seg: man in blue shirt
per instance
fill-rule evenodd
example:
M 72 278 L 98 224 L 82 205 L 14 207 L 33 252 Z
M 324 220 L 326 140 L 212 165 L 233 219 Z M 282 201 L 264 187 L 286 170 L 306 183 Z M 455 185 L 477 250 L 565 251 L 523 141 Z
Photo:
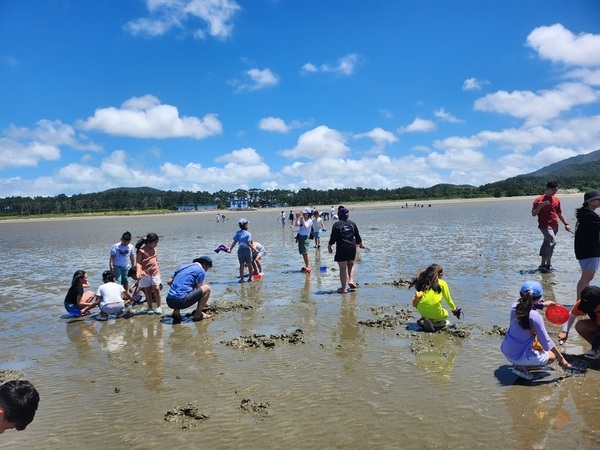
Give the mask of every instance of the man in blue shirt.
M 212 267 L 212 259 L 206 255 L 196 259 L 190 264 L 185 264 L 179 267 L 168 281 L 170 287 L 167 297 L 167 305 L 173 309 L 172 317 L 175 324 L 181 321 L 181 315 L 180 310 L 187 308 L 197 303 L 198 305 L 192 316 L 192 321 L 198 321 L 212 317 L 203 311 L 208 307 L 208 302 L 211 291 L 210 286 L 203 283 L 207 270 Z

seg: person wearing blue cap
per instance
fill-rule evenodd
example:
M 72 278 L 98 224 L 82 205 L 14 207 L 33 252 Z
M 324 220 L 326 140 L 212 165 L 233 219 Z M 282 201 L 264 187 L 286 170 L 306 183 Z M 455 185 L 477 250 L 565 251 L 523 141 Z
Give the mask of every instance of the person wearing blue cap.
M 516 375 L 527 380 L 531 380 L 535 377 L 527 368 L 544 366 L 558 360 L 559 365 L 564 368 L 570 368 L 569 364 L 551 339 L 545 327 L 543 318 L 537 310 L 557 304 L 548 300 L 542 300 L 543 292 L 541 284 L 535 281 L 525 281 L 520 290 L 520 299 L 511 306 L 509 327 L 500 348 L 505 357 L 514 365 L 512 372 Z
M 172 317 L 175 324 L 181 322 L 181 315 L 180 310 L 187 308 L 197 303 L 198 304 L 192 315 L 192 321 L 198 321 L 210 318 L 211 316 L 203 311 L 207 308 L 211 290 L 210 286 L 204 283 L 205 276 L 208 269 L 212 267 L 212 259 L 207 256 L 202 256 L 193 260 L 192 264 L 185 264 L 179 267 L 168 281 L 169 289 L 166 300 L 169 307 L 173 309 Z

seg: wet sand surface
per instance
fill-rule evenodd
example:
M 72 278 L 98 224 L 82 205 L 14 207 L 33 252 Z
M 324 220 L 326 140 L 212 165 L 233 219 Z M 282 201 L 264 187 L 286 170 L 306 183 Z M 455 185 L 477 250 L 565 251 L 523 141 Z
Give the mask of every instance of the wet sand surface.
M 35 420 L 24 432 L 6 431 L 0 438 L 0 447 L 47 449 L 80 448 L 261 448 L 266 449 L 377 448 L 392 449 L 433 448 L 599 448 L 600 418 L 598 411 L 600 373 L 594 365 L 584 376 L 568 376 L 557 365 L 543 369 L 532 383 L 516 378 L 498 348 L 508 324 L 509 309 L 523 280 L 534 279 L 542 282 L 547 298 L 572 306 L 579 269 L 572 250 L 573 236 L 560 230 L 553 264 L 557 271 L 544 275 L 536 272 L 541 235 L 530 212 L 531 199 L 437 202 L 416 209 L 413 203 L 352 208 L 349 217 L 357 223 L 369 251 L 360 250 L 355 273 L 359 288 L 347 294 L 328 293 L 339 287 L 337 265 L 326 251 L 327 231 L 320 250 L 311 247 L 312 275 L 298 273 L 303 264 L 289 227 L 281 228 L 276 209 L 240 213 L 226 212 L 227 222 L 216 224 L 214 213 L 191 213 L 160 216 L 0 223 L 4 284 L 0 297 L 2 353 L 0 375 L 6 379 L 24 376 L 40 390 L 41 402 Z M 84 268 L 95 290 L 108 263 L 108 250 L 125 229 L 137 237 L 152 230 L 162 237 L 157 249 L 164 282 L 178 265 L 208 253 L 215 263 L 206 278 L 212 287 L 210 320 L 172 324 L 167 306 L 163 317 L 142 315 L 100 322 L 91 317 L 67 319 L 62 304 L 73 271 Z M 442 265 L 455 302 L 466 314 L 443 332 L 424 333 L 415 325 L 418 314 L 410 305 L 413 293 L 402 282 L 433 261 Z M 249 219 L 252 237 L 267 248 L 262 280 L 238 284 L 236 255 L 212 252 L 221 243 L 229 245 L 241 215 Z M 564 348 L 572 361 L 588 349 L 574 331 Z M 581 197 L 563 197 L 563 207 L 571 224 Z M 548 323 L 548 329 L 555 337 L 561 327 Z

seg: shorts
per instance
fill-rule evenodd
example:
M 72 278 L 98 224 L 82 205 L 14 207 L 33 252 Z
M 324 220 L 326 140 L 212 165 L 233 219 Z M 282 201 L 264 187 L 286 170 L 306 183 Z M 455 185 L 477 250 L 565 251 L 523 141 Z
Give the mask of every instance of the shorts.
M 237 252 L 238 260 L 240 264 L 249 263 L 253 262 L 252 261 L 252 251 L 250 247 L 240 247 Z
M 199 302 L 205 292 L 201 289 L 195 289 L 189 293 L 182 299 L 178 299 L 170 297 L 167 297 L 166 301 L 168 306 L 173 309 L 185 309 Z
M 335 251 L 334 261 L 339 262 L 351 261 L 355 260 L 356 256 L 356 247 L 340 247 L 336 245 L 336 253 Z
M 138 283 L 138 287 L 142 289 L 147 288 L 153 286 L 160 286 L 161 282 L 161 280 L 160 275 L 142 275 Z
M 100 306 L 100 310 L 105 313 L 109 315 L 113 314 L 117 314 L 123 310 L 124 306 L 124 302 L 117 302 L 119 303 L 114 303 L 106 304 L 102 306 Z
M 546 365 L 549 359 L 549 352 L 544 351 L 532 350 L 529 356 L 516 360 L 508 359 L 511 363 L 517 366 L 539 366 Z
M 128 266 L 114 266 L 114 270 L 113 271 L 115 275 L 116 280 L 114 281 L 118 284 L 122 284 L 124 286 L 128 286 L 128 275 L 129 269 L 132 267 Z
M 600 257 L 590 257 L 592 258 L 588 258 L 580 260 L 579 259 L 579 264 L 582 271 L 597 271 L 600 266 Z
M 321 236 L 322 230 L 317 230 L 319 231 L 314 231 L 313 235 L 315 239 L 316 238 L 320 238 Z
M 305 235 L 298 235 L 298 250 L 301 255 L 304 254 L 308 253 L 310 248 L 310 243 L 309 236 Z

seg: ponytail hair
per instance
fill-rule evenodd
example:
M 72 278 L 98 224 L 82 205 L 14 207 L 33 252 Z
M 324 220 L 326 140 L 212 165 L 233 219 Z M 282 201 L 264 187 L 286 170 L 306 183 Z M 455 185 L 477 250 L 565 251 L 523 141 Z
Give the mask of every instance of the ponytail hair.
M 147 235 L 142 238 L 137 242 L 135 246 L 137 250 L 138 250 L 147 244 L 150 243 L 159 241 L 159 236 L 155 233 L 148 233 Z
M 516 317 L 517 321 L 522 328 L 528 330 L 532 327 L 531 326 L 529 315 L 531 310 L 534 309 L 534 304 L 538 301 L 540 297 L 534 297 L 532 291 L 528 290 L 520 294 L 520 298 L 517 304 L 516 309 Z

